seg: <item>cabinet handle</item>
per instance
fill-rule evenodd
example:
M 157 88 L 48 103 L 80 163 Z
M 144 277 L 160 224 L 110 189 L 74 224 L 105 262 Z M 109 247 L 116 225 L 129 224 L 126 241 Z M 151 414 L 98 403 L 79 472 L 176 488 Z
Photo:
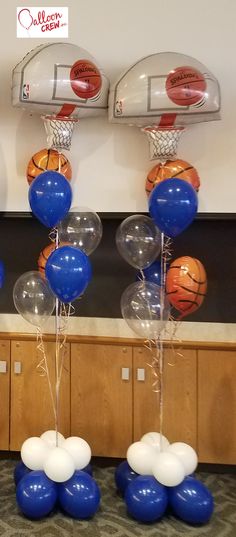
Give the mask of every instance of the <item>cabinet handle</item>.
M 7 372 L 7 362 L 5 361 L 1 361 L 0 359 L 0 373 L 6 374 Z
M 130 377 L 130 369 L 126 367 L 123 367 L 121 371 L 121 376 L 122 380 L 128 381 Z
M 145 369 L 143 368 L 137 368 L 137 381 L 141 381 L 144 382 L 145 380 Z
M 17 361 L 15 361 L 14 364 L 14 373 L 17 374 L 21 374 L 22 370 L 22 366 L 21 362 Z

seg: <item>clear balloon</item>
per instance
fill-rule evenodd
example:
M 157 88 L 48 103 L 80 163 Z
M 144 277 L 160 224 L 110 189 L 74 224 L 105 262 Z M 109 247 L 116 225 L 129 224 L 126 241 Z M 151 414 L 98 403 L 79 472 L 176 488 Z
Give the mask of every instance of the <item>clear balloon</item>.
M 121 309 L 122 315 L 130 328 L 138 335 L 146 339 L 156 339 L 164 328 L 169 318 L 170 312 L 170 307 L 166 297 L 164 297 L 163 308 L 161 302 L 161 290 L 159 286 L 150 282 L 135 282 L 128 287 L 124 292 L 121 298 Z
M 151 218 L 143 215 L 134 215 L 125 219 L 118 228 L 116 234 L 116 240 L 117 248 L 121 256 L 132 266 L 139 269 L 143 269 L 152 264 L 152 263 L 160 253 L 161 245 L 161 233 L 154 223 Z
M 71 210 L 63 220 L 59 223 L 58 230 L 59 238 L 60 242 L 68 242 L 82 250 L 86 255 L 90 255 L 97 247 L 102 237 L 102 224 L 100 218 L 97 213 L 86 207 L 76 207 L 71 209 Z
M 21 275 L 16 282 L 13 289 L 13 296 L 14 304 L 19 314 L 30 323 L 38 327 L 42 327 L 48 319 L 50 315 L 52 315 L 55 305 L 55 298 L 51 291 L 47 282 L 38 271 L 30 271 Z

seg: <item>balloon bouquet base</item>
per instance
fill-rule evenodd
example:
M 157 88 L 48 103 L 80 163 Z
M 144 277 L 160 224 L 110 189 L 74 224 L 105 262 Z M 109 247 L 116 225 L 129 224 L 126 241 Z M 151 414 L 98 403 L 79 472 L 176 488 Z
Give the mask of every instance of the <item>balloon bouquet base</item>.
M 144 435 L 139 442 L 132 443 L 127 452 L 127 460 L 123 461 L 115 470 L 115 482 L 117 489 L 124 498 L 128 514 L 138 522 L 147 523 L 153 523 L 161 519 L 166 514 L 167 510 L 183 521 L 191 525 L 202 525 L 209 522 L 214 508 L 213 496 L 206 486 L 193 476 L 198 462 L 197 455 L 191 446 L 181 442 L 170 444 L 166 437 L 155 432 L 151 432 Z
M 62 434 L 51 431 L 47 431 L 39 437 L 33 437 L 26 440 L 23 444 L 21 450 L 21 460 L 17 465 L 14 471 L 14 479 L 16 486 L 16 498 L 19 509 L 29 520 L 38 520 L 52 513 L 55 508 L 59 508 L 68 515 L 76 519 L 88 519 L 94 516 L 99 507 L 100 501 L 100 490 L 94 478 L 90 462 L 91 458 L 91 449 L 87 442 L 81 438 L 77 437 L 64 438 Z

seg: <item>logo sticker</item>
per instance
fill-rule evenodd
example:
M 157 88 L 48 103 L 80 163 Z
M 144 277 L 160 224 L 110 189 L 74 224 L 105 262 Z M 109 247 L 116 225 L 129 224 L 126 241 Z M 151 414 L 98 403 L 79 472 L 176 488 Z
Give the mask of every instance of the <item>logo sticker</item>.
M 59 37 L 68 38 L 68 7 L 31 7 L 17 7 L 17 38 L 55 38 Z

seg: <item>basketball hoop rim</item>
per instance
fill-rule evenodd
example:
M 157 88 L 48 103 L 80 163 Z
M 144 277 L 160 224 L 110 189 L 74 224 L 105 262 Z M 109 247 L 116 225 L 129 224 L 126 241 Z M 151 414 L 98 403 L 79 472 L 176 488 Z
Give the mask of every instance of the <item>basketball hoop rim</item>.
M 48 115 L 42 115 L 41 117 L 43 120 L 56 121 L 68 122 L 75 123 L 79 122 L 79 118 L 77 118 L 66 116 Z
M 144 132 L 149 132 L 166 131 L 181 131 L 185 130 L 185 127 L 171 126 L 167 127 L 169 126 L 161 127 L 157 126 L 153 125 L 155 126 L 151 126 L 143 127 L 141 130 Z

